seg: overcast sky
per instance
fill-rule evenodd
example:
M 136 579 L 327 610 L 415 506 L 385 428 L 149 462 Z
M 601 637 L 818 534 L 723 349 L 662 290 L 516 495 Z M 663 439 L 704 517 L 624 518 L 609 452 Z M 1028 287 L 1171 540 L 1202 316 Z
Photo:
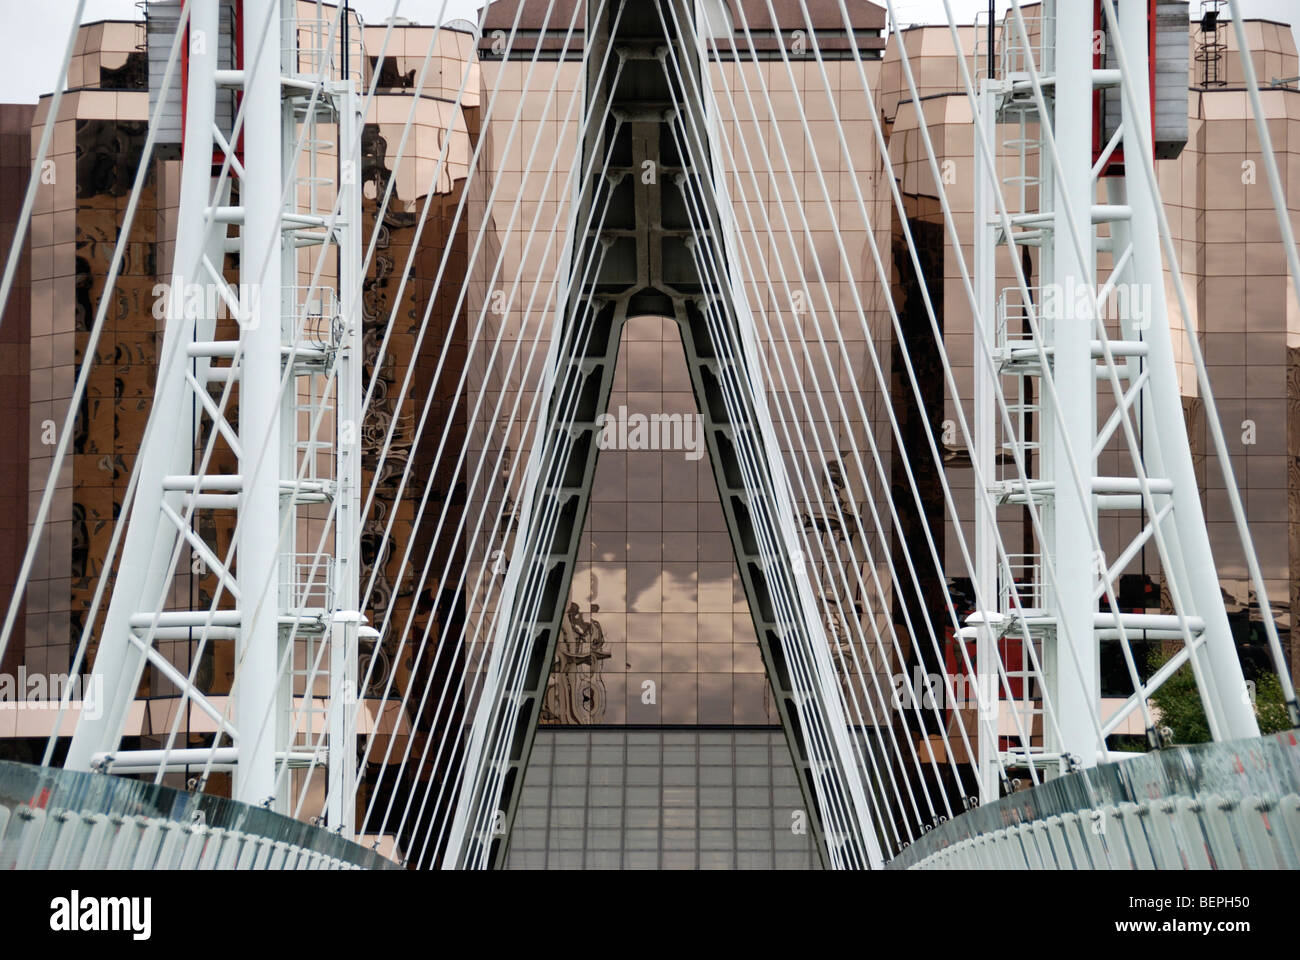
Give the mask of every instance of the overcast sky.
M 55 84 L 76 0 L 0 0 L 0 102 L 34 102 L 42 94 L 51 92 Z M 1300 44 L 1300 7 L 1295 0 L 1242 0 L 1244 15 L 1291 22 Z M 945 22 L 942 0 L 896 0 L 895 8 L 902 23 Z M 87 0 L 84 21 L 139 18 L 140 12 L 135 0 Z M 434 23 L 445 0 L 399 0 L 398 15 L 419 23 Z M 352 0 L 352 5 L 367 23 L 386 21 L 394 9 L 394 0 Z M 477 19 L 479 0 L 446 0 L 446 19 Z M 976 11 L 987 9 L 987 0 L 951 0 L 952 9 L 962 22 L 971 22 Z M 1006 9 L 1010 0 L 998 0 L 998 9 Z M 1199 11 L 1200 4 L 1195 0 L 1189 5 L 1194 13 Z

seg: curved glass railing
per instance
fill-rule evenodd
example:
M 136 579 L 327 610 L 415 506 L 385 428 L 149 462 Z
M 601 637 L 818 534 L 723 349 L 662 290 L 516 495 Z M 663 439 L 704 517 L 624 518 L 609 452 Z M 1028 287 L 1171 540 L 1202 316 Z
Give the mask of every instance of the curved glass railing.
M 1300 742 L 1296 730 L 1254 739 L 1172 747 L 1063 776 L 955 817 L 909 845 L 888 866 L 892 868 L 1199 869 L 1300 868 Z
M 232 800 L 104 774 L 76 772 L 0 760 L 0 869 L 397 869 L 397 865 L 373 851 L 310 824 Z

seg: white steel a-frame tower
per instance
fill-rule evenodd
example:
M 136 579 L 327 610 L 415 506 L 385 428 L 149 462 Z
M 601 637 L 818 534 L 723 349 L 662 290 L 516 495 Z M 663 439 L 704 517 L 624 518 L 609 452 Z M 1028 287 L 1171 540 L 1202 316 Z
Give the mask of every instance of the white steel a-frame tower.
M 99 717 L 82 717 L 68 753 L 67 768 L 147 772 L 176 767 L 233 770 L 235 799 L 288 812 L 287 767 L 329 768 L 329 826 L 350 834 L 353 827 L 357 636 L 364 628 L 358 605 L 360 358 L 360 54 L 346 18 L 301 19 L 293 0 L 249 0 L 235 6 L 212 1 L 187 4 L 183 159 L 171 290 L 199 287 L 217 294 L 199 299 L 235 316 L 238 337 L 218 338 L 218 317 L 175 294 L 169 298 L 159 377 L 123 554 L 93 669 L 107 700 Z M 126 715 L 146 664 L 152 664 L 219 727 L 216 748 L 120 751 Z M 236 678 L 229 702 L 214 703 L 156 648 L 160 640 L 189 640 L 204 645 L 234 639 Z M 178 562 L 217 577 L 218 609 L 175 610 L 167 599 Z M 215 107 L 219 91 L 238 93 L 235 129 L 220 129 Z M 222 472 L 211 465 L 217 439 L 237 459 L 237 472 Z M 312 718 L 320 691 L 328 695 L 328 717 Z M 216 529 L 234 532 L 225 551 L 209 536 Z M 218 63 L 222 50 L 242 49 L 243 62 Z M 237 260 L 237 281 L 226 270 L 228 256 Z M 242 30 L 234 45 L 218 39 Z M 295 699 L 294 679 L 308 678 Z M 311 731 L 328 729 L 325 743 Z
M 1001 548 L 996 519 L 986 508 L 977 514 L 977 554 L 984 596 L 1001 598 L 998 607 L 972 619 L 968 632 L 979 637 L 980 660 L 991 665 L 993 635 L 1023 637 L 1041 651 L 1045 686 L 1056 707 L 1041 751 L 1018 751 L 1001 761 L 1037 765 L 1052 774 L 1108 761 L 1105 740 L 1133 710 L 1141 712 L 1151 747 L 1162 745 L 1146 699 L 1178 667 L 1190 661 L 1215 739 L 1258 737 L 1258 729 L 1229 626 L 1203 515 L 1184 416 L 1156 211 L 1159 202 L 1142 161 L 1153 145 L 1149 49 L 1153 5 L 1145 0 L 1120 0 L 1121 33 L 1099 29 L 1094 4 L 1046 1 L 1034 20 L 1014 9 L 1007 14 L 993 79 L 982 80 L 976 146 L 975 278 L 982 322 L 976 325 L 975 429 L 980 463 L 994 503 L 1033 512 L 1039 554 L 1013 563 Z M 1160 614 L 1123 612 L 1119 604 L 1119 577 L 1145 547 L 1157 552 L 1171 610 Z M 1118 641 L 1136 692 L 1119 710 L 1102 717 L 1099 666 L 1102 641 Z M 1103 91 L 1121 94 L 1122 116 L 1098 157 L 1093 156 L 1094 111 Z M 1168 666 L 1144 683 L 1133 640 L 1182 642 Z M 1138 534 L 1108 554 L 1099 536 L 1098 514 L 1141 516 Z M 1120 476 L 1098 476 L 1098 455 L 1114 439 L 1121 443 L 1127 468 Z M 999 760 L 991 743 L 983 741 L 980 780 L 993 797 Z M 1018 125 L 1012 155 L 995 164 L 999 124 Z M 1038 249 L 1041 285 L 1030 286 L 1021 264 L 1024 247 Z M 1027 478 L 995 479 L 998 455 L 1032 471 Z M 1015 270 L 1014 282 L 999 290 L 995 264 L 1000 247 Z M 1127 62 L 1123 72 L 1097 55 L 1109 43 L 1120 43 Z M 1112 396 L 1107 417 L 1098 418 L 1098 399 Z M 1107 321 L 1107 304 L 1119 304 L 1117 323 Z M 1118 176 L 1109 161 L 1127 156 Z M 1028 414 L 1037 417 L 1037 434 L 1027 426 Z M 1110 255 L 1099 273 L 1098 250 Z

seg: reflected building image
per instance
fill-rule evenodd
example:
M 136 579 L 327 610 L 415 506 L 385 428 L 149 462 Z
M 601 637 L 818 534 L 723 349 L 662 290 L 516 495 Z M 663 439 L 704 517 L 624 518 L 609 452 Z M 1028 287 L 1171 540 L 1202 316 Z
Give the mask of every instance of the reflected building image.
M 909 738 L 926 755 L 968 770 L 969 757 L 896 709 L 897 678 L 955 667 L 945 581 L 961 617 L 974 609 L 970 578 L 943 492 L 946 477 L 958 517 L 974 516 L 973 470 L 954 420 L 971 412 L 975 332 L 957 257 L 973 258 L 975 154 L 971 113 L 947 26 L 916 26 L 887 37 L 884 6 L 853 0 L 851 36 L 835 0 L 782 3 L 709 0 L 704 13 L 719 186 L 735 203 L 741 262 L 735 282 L 749 301 L 774 426 L 810 542 L 809 573 L 817 590 L 844 592 L 826 628 L 846 698 L 861 712 L 860 736 Z M 360 431 L 367 491 L 361 557 L 367 616 L 380 635 L 360 651 L 366 761 L 357 819 L 400 860 L 410 838 L 449 817 L 459 732 L 473 713 L 514 532 L 490 527 L 498 508 L 518 501 L 533 440 L 529 404 L 546 368 L 565 269 L 582 117 L 585 6 L 575 0 L 498 0 L 476 25 L 363 24 L 351 13 L 347 39 L 374 91 L 362 143 L 364 237 L 377 227 L 363 293 L 365 379 L 373 398 Z M 814 868 L 819 865 L 710 463 L 680 334 L 673 319 L 643 315 L 625 324 L 583 536 L 510 845 L 510 868 Z M 1298 676 L 1291 618 L 1300 598 L 1300 326 L 1230 25 L 1210 35 L 1188 21 L 1187 143 L 1156 166 L 1187 289 L 1283 643 Z M 64 421 L 147 132 L 158 47 L 145 23 L 105 22 L 81 27 L 19 277 L 0 330 L 0 394 L 17 428 L 5 433 L 7 532 L 0 540 L 0 589 L 13 582 L 53 457 L 50 426 Z M 59 478 L 18 631 L 0 672 L 68 672 L 97 586 L 152 400 L 161 328 L 156 286 L 170 277 L 180 173 L 179 136 L 162 137 L 153 155 L 65 469 Z M 1181 357 L 1183 400 L 1216 560 L 1238 643 L 1263 668 L 1263 637 L 1189 357 Z M 173 728 L 192 746 L 210 743 L 215 727 L 151 667 L 136 696 L 125 746 L 159 748 Z M 14 219 L 52 99 L 0 107 L 0 230 Z M 1263 100 L 1288 195 L 1300 199 L 1300 91 L 1293 80 L 1264 90 Z M 165 656 L 223 704 L 234 672 L 233 641 L 161 643 Z M 1257 19 L 1245 22 L 1261 82 L 1300 75 L 1290 26 Z M 38 762 L 53 719 L 1 715 L 0 756 Z M 1121 582 L 1125 610 L 1166 613 L 1170 600 L 1139 554 Z M 217 579 L 186 553 L 173 584 L 172 603 L 204 610 L 218 591 Z M 296 696 L 309 700 L 326 689 L 307 675 L 319 648 L 302 639 L 294 660 Z M 963 246 L 954 248 L 919 128 L 924 119 Z M 1035 198 L 1037 161 L 1005 151 L 1001 171 Z M 1103 697 L 1128 695 L 1117 651 L 1102 649 Z M 969 67 L 985 70 L 984 24 L 957 30 Z M 1138 520 L 1101 518 L 1107 551 L 1136 535 Z M 1025 519 L 1003 511 L 1003 540 L 1034 552 Z M 947 390 L 927 310 L 933 308 L 960 397 Z M 302 511 L 298 543 L 320 537 L 325 511 Z M 450 678 L 463 678 L 457 698 L 423 702 Z M 1032 415 L 1037 401 L 1008 379 L 1009 397 Z M 900 44 L 911 58 L 919 99 L 903 79 Z M 799 384 L 819 384 L 816 404 L 795 405 Z M 872 120 L 879 122 L 896 181 L 890 184 Z M 998 287 L 1014 286 L 1012 265 L 999 252 Z M 309 286 L 316 263 L 302 252 L 297 284 Z M 943 474 L 929 455 L 926 424 L 940 446 Z M 1098 472 L 1121 455 L 1116 441 L 1100 453 Z M 946 577 L 932 576 L 928 528 Z M 808 351 L 784 334 L 794 323 L 806 333 Z M 917 244 L 919 276 L 902 232 L 905 223 Z M 1036 136 L 1001 126 L 999 143 Z M 1026 257 L 1030 286 L 1040 283 L 1036 254 Z M 903 555 L 915 556 L 920 577 L 906 577 Z M 891 490 L 899 511 L 873 510 Z M 429 763 L 399 763 L 410 746 Z

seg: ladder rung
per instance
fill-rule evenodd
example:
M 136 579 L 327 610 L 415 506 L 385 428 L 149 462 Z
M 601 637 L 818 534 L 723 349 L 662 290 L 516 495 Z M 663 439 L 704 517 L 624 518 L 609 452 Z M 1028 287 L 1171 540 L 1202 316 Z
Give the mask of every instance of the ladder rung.
M 241 496 L 237 494 L 200 494 L 196 496 L 192 494 L 185 494 L 182 498 L 183 504 L 188 507 L 192 505 L 195 509 L 210 510 L 234 510 L 239 508 L 241 501 Z
M 172 475 L 164 477 L 162 486 L 164 491 L 181 492 L 190 492 L 195 490 L 197 482 L 199 492 L 241 492 L 243 484 L 241 475 L 213 475 L 200 477 L 193 475 Z

